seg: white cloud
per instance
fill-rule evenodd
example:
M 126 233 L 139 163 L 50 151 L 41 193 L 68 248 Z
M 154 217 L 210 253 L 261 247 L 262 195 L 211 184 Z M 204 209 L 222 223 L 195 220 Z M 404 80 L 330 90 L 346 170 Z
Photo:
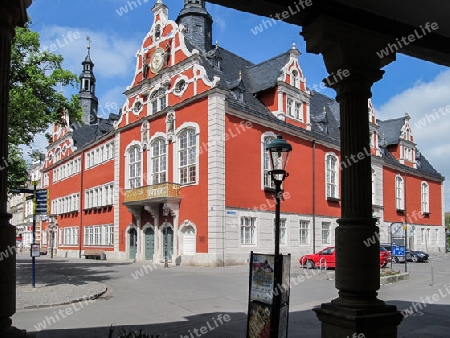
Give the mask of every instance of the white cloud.
M 128 77 L 134 73 L 135 65 L 135 54 L 142 42 L 142 37 L 136 36 L 129 36 L 125 39 L 117 34 L 111 33 L 103 33 L 87 30 L 83 28 L 53 25 L 49 25 L 40 30 L 41 40 L 41 48 L 47 47 L 52 52 L 63 55 L 64 59 L 64 67 L 77 74 L 81 73 L 81 63 L 84 59 L 87 53 L 87 44 L 86 37 L 89 36 L 91 40 L 91 58 L 95 65 L 94 71 L 96 76 L 110 78 L 119 76 L 122 77 Z
M 450 157 L 450 151 L 448 134 L 450 129 L 450 70 L 446 70 L 437 75 L 432 81 L 428 82 L 418 81 L 410 88 L 401 93 L 394 96 L 387 103 L 382 106 L 377 114 L 377 118 L 384 119 L 396 118 L 402 116 L 407 112 L 411 117 L 410 121 L 415 142 L 420 150 L 434 167 L 438 171 L 448 179 L 450 176 L 450 168 L 447 161 Z M 445 198 L 447 207 L 446 210 L 450 209 L 450 191 L 447 189 Z M 448 106 L 448 113 L 446 109 Z
M 124 94 L 123 95 L 124 90 L 124 86 L 117 86 L 110 89 L 103 94 L 99 99 L 98 115 L 101 117 L 107 118 L 110 113 L 118 114 L 119 110 L 124 104 L 126 98 Z

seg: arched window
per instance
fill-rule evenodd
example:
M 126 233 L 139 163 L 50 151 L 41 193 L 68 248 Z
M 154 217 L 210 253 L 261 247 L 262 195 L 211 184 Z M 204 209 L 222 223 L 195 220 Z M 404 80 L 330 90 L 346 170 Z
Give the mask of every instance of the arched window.
M 395 179 L 395 187 L 396 205 L 396 209 L 399 210 L 404 210 L 404 183 L 403 178 L 399 175 L 397 175 Z
M 166 182 L 166 144 L 164 138 L 158 138 L 152 142 L 151 147 L 151 154 L 152 176 L 152 184 L 157 184 L 161 183 Z
M 197 179 L 197 147 L 196 134 L 194 128 L 189 128 L 182 131 L 179 135 L 179 178 L 180 184 L 187 184 L 196 183 Z
M 166 108 L 167 104 L 166 93 L 165 89 L 159 89 L 151 95 L 150 100 L 152 114 L 153 114 Z
M 428 214 L 429 212 L 429 186 L 427 182 L 422 182 L 421 187 L 421 199 L 422 213 L 424 214 Z
M 132 189 L 137 188 L 141 186 L 142 169 L 141 154 L 141 148 L 137 145 L 133 145 L 135 146 L 130 147 L 127 154 L 128 158 L 127 187 L 128 189 Z
M 338 193 L 339 189 L 338 164 L 338 158 L 334 153 L 326 154 L 326 161 L 325 159 L 326 165 L 326 198 L 340 198 Z

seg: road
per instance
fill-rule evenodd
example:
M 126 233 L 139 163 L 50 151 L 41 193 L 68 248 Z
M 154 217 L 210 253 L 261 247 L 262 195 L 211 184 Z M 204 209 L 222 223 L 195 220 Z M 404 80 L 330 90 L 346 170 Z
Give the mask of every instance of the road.
M 16 327 L 36 333 L 36 337 L 107 337 L 111 325 L 115 326 L 117 332 L 122 329 L 144 329 L 147 333 L 167 337 L 244 337 L 248 302 L 248 266 L 240 266 L 219 268 L 203 267 L 171 267 L 167 269 L 151 263 L 125 263 L 105 261 L 66 259 L 57 258 L 52 261 L 44 256 L 37 260 L 37 283 L 58 282 L 81 280 L 102 282 L 108 286 L 108 292 L 95 301 L 55 307 L 29 310 L 19 310 L 13 317 L 13 323 Z M 447 337 L 450 327 L 449 317 L 450 312 L 450 256 L 435 256 L 430 263 L 408 264 L 411 280 L 382 286 L 379 291 L 379 297 L 388 303 L 397 305 L 399 310 L 409 309 L 411 314 L 406 316 L 399 328 L 399 337 L 422 337 L 434 332 L 434 337 Z M 290 276 L 298 282 L 291 285 L 289 325 L 289 337 L 320 337 L 320 323 L 311 309 L 336 297 L 337 293 L 332 280 L 327 279 L 326 272 L 302 269 L 294 261 Z M 26 283 L 29 278 L 29 260 L 18 256 L 18 283 Z M 404 264 L 394 264 L 394 269 L 404 271 Z M 46 266 L 45 274 L 40 274 L 39 266 Z M 431 267 L 435 273 L 432 286 Z

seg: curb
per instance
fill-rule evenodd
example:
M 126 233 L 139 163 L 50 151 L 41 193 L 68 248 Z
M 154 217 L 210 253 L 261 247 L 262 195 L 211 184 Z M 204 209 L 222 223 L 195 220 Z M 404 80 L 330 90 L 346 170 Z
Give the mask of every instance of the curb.
M 402 273 L 390 276 L 388 276 L 380 277 L 380 285 L 390 284 L 410 279 L 410 276 L 408 272 L 404 273 Z
M 402 273 L 390 276 L 388 276 L 380 277 L 380 285 L 383 285 L 390 284 L 410 279 L 410 276 L 408 272 L 404 273 Z M 335 275 L 334 271 L 332 272 L 327 272 L 327 280 L 333 280 L 335 279 Z
M 105 284 L 101 284 L 104 286 L 104 290 L 101 291 L 96 293 L 73 299 L 69 301 L 54 303 L 50 304 L 30 305 L 16 310 L 40 309 L 43 308 L 47 308 L 57 306 L 66 305 L 83 301 L 92 300 L 94 300 L 98 298 L 107 292 L 108 290 L 107 286 Z

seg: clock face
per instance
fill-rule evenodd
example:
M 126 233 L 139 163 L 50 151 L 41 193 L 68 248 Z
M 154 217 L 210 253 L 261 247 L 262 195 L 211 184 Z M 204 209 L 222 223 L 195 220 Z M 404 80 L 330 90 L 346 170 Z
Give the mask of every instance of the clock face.
M 161 48 L 157 48 L 152 55 L 150 63 L 150 67 L 151 71 L 155 74 L 158 73 L 161 68 L 162 68 L 164 60 L 164 50 Z

